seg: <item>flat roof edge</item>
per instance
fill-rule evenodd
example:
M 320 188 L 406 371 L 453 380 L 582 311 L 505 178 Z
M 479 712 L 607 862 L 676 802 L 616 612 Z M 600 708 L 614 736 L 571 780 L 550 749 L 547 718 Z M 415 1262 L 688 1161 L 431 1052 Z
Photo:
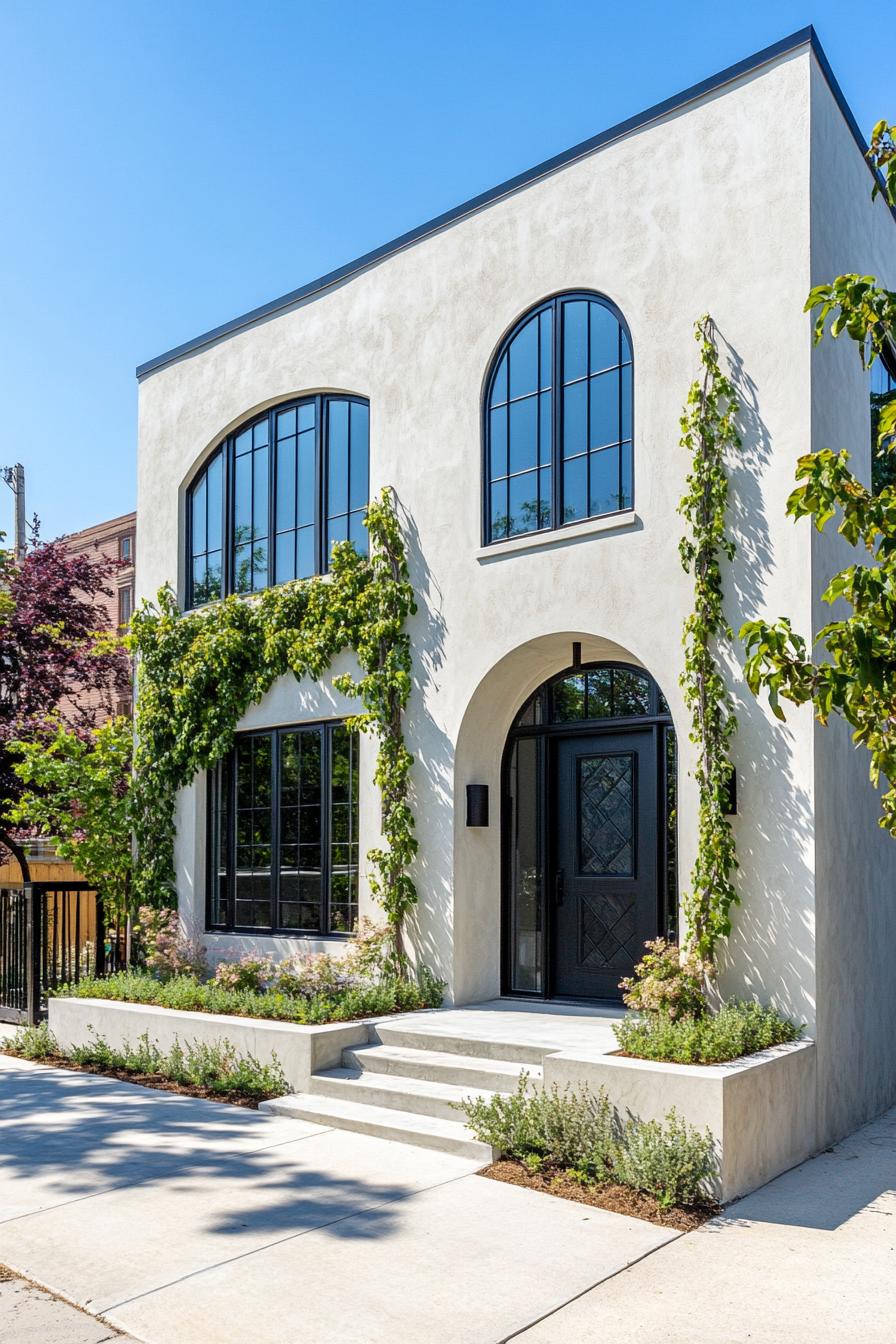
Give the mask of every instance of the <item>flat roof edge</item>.
M 169 350 L 137 367 L 136 376 L 140 380 L 188 355 L 198 352 L 222 339 L 313 296 L 487 206 L 592 153 L 614 141 L 661 118 L 782 56 L 808 45 L 813 52 L 863 156 L 867 145 L 832 70 L 814 30 L 810 25 L 678 93 L 458 205 L 340 267 Z

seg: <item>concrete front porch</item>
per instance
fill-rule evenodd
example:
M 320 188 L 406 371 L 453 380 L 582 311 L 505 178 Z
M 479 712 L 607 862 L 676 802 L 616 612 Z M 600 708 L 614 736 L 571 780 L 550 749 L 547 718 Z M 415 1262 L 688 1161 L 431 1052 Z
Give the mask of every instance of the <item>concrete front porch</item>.
M 625 1012 L 617 1005 L 592 1006 L 499 999 L 466 1006 L 385 1018 L 366 1023 L 366 1041 L 345 1046 L 338 1066 L 315 1069 L 303 1090 L 262 1104 L 262 1109 L 291 1118 L 436 1149 L 487 1162 L 494 1156 L 491 1149 L 471 1136 L 458 1107 L 467 1098 L 514 1092 L 523 1071 L 536 1086 L 544 1080 L 545 1059 L 555 1055 L 599 1059 L 617 1047 L 611 1024 Z
M 611 1025 L 627 1014 L 623 1005 L 608 1002 L 594 1005 L 555 1001 L 533 1001 L 514 998 L 497 998 L 480 1003 L 403 1016 L 400 1023 L 407 1028 L 437 1036 L 528 1048 L 547 1052 L 585 1050 L 591 1053 L 607 1053 L 617 1048 Z

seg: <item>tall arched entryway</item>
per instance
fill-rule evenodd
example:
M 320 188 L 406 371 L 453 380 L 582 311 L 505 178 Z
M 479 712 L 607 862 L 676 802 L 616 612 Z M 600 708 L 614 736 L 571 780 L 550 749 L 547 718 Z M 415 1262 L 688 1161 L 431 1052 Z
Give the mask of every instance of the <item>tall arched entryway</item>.
M 669 928 L 675 909 L 675 738 L 668 706 L 656 682 L 640 667 L 607 661 L 571 668 L 542 685 L 521 708 L 509 733 L 503 761 L 502 800 L 503 899 L 502 976 L 504 993 L 544 998 L 620 998 L 619 983 L 640 958 L 644 942 Z

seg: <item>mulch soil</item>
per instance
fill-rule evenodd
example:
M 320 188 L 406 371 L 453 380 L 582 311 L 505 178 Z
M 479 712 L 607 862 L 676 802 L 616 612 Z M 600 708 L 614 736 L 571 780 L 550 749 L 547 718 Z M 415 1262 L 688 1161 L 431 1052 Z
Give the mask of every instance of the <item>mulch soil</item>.
M 619 1184 L 583 1185 L 561 1170 L 532 1173 L 521 1162 L 511 1159 L 502 1159 L 482 1169 L 479 1174 L 488 1178 L 647 1221 L 657 1225 L 684 1232 L 692 1231 L 720 1212 L 719 1206 L 695 1208 L 674 1207 L 670 1209 L 662 1209 L 653 1197 Z
M 64 1057 L 50 1056 L 42 1059 L 26 1061 L 77 1072 L 85 1072 L 141 1085 L 148 1088 L 237 1106 L 248 1109 L 258 1109 L 259 1102 L 266 1098 L 235 1095 L 223 1095 L 201 1086 L 179 1083 L 157 1074 L 138 1074 L 126 1070 L 79 1064 Z M 16 1058 L 23 1057 L 10 1050 L 0 1050 L 0 1054 Z

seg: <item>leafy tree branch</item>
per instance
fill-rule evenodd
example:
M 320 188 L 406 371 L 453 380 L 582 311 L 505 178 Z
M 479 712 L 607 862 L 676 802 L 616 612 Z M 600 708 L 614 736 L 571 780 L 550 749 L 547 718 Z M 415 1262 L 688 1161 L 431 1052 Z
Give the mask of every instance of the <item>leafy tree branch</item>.
M 838 532 L 860 552 L 856 562 L 834 576 L 822 596 L 827 603 L 844 602 L 850 613 L 826 623 L 813 640 L 824 656 L 816 660 L 804 637 L 793 630 L 789 619 L 748 621 L 740 631 L 747 650 L 746 677 L 755 695 L 766 689 L 773 712 L 783 720 L 782 697 L 796 704 L 811 703 L 821 724 L 836 712 L 853 728 L 853 740 L 870 751 L 870 780 L 878 787 L 882 775 L 891 783 L 881 797 L 881 825 L 896 837 L 896 675 L 896 486 L 891 484 L 871 493 L 849 468 L 850 453 L 825 449 L 799 458 L 796 475 L 798 485 L 788 500 L 787 513 L 795 519 L 810 517 L 819 533 L 835 518 Z M 864 369 L 887 351 L 896 351 L 896 293 L 880 287 L 872 276 L 845 275 L 810 291 L 805 310 L 818 309 L 814 330 L 815 343 L 845 333 L 856 345 Z M 883 194 L 889 205 L 896 206 L 896 149 L 893 126 L 882 121 L 873 129 L 869 157 L 877 170 L 886 172 L 876 183 L 872 195 Z M 896 431 L 896 399 L 880 409 L 877 424 L 877 452 L 893 454 Z

